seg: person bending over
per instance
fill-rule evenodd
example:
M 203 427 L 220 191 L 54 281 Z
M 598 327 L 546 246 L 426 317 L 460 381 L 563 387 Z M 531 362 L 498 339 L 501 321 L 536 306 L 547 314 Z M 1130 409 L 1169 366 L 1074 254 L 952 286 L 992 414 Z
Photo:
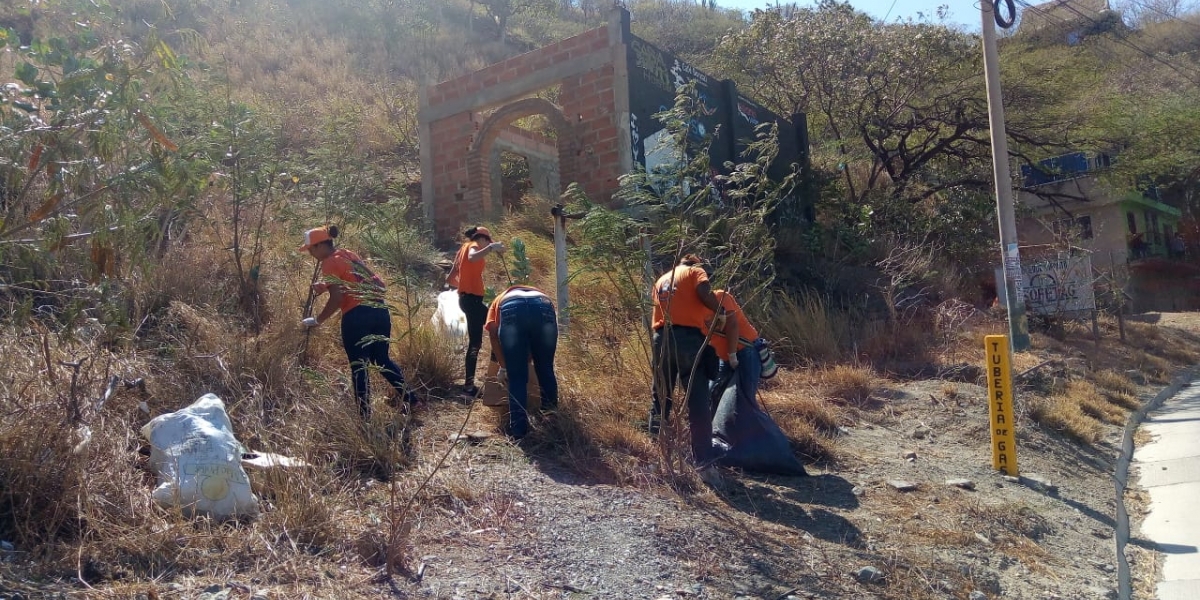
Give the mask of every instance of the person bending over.
M 558 401 L 558 386 L 553 364 L 557 345 L 558 329 L 554 305 L 545 293 L 531 286 L 517 285 L 510 287 L 494 299 L 489 308 L 485 327 L 501 368 L 498 376 L 501 382 L 506 384 L 509 392 L 509 421 L 506 434 L 515 439 L 522 439 L 528 432 L 527 396 L 530 357 L 541 389 L 541 407 L 543 411 L 555 411 Z

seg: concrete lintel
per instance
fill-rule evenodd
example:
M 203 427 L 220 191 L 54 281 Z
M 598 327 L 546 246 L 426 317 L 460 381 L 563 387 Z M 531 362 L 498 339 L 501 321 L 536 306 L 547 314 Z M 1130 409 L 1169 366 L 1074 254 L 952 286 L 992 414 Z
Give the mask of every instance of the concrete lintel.
M 502 133 L 493 143 L 494 150 L 505 150 L 530 158 L 554 162 L 558 162 L 558 157 L 557 153 L 551 154 L 522 146 L 506 138 Z
M 593 70 L 609 64 L 612 59 L 611 49 L 607 47 L 600 50 L 547 67 L 511 81 L 498 84 L 469 97 L 461 98 L 434 106 L 422 106 L 418 114 L 418 122 L 432 122 L 458 113 L 486 108 L 511 101 L 554 85 L 566 78 Z

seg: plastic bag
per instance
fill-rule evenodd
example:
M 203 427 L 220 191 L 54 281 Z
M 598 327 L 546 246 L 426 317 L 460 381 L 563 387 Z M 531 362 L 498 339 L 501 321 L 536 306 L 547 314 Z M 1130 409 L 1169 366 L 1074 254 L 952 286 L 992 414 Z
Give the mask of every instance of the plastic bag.
M 158 476 L 159 484 L 151 495 L 161 506 L 180 508 L 187 516 L 206 515 L 222 519 L 256 516 L 259 512 L 257 499 L 252 492 L 248 477 L 241 464 L 243 449 L 233 434 L 230 420 L 221 399 L 213 394 L 206 394 L 184 409 L 158 416 L 142 427 L 142 435 L 151 442 L 150 464 Z
M 442 291 L 438 296 L 438 305 L 431 319 L 432 323 L 437 330 L 453 338 L 464 338 L 467 334 L 466 314 L 460 309 L 458 293 L 453 290 Z
M 729 450 L 717 462 L 723 466 L 739 468 L 749 471 L 790 476 L 807 476 L 807 471 L 791 450 L 789 440 L 774 421 L 758 404 L 756 399 L 740 391 L 736 376 L 727 382 L 718 382 L 713 391 L 714 396 L 719 394 L 713 421 L 714 438 L 729 446 Z

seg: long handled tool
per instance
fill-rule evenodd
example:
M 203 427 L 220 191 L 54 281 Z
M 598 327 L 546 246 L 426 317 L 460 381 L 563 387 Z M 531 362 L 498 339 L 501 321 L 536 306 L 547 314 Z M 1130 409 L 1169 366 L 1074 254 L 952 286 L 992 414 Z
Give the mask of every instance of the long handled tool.
M 302 319 L 310 317 L 312 312 L 313 306 L 316 296 L 314 287 L 317 282 L 318 275 L 320 274 L 321 263 L 318 261 L 315 266 L 310 282 L 307 299 L 303 310 Z M 301 349 L 301 365 L 307 364 L 307 354 L 311 332 L 311 328 L 306 327 Z

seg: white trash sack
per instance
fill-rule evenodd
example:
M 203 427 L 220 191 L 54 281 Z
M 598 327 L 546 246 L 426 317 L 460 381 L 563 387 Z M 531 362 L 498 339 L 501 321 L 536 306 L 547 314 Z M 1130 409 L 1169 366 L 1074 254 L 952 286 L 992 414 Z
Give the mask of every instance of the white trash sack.
M 430 320 L 436 329 L 442 333 L 456 339 L 465 337 L 467 333 L 467 327 L 466 316 L 459 306 L 459 297 L 457 292 L 453 290 L 448 290 L 440 293 L 438 297 L 438 306 Z
M 259 513 L 258 501 L 252 492 L 248 477 L 241 463 L 243 448 L 233 435 L 231 422 L 220 398 L 210 392 L 186 408 L 158 416 L 142 427 L 142 435 L 151 442 L 150 464 L 158 476 L 159 484 L 152 494 L 153 499 L 163 507 L 180 507 L 185 515 L 206 515 L 218 518 L 254 517 Z

